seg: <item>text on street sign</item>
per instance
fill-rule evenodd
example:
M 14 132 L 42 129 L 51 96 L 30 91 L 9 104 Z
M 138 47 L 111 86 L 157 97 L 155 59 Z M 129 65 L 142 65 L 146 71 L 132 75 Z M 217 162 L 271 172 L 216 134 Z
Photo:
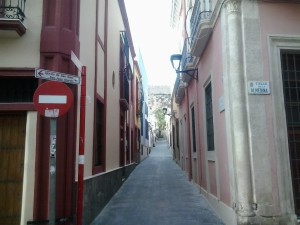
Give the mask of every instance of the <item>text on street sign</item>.
M 258 95 L 266 95 L 270 94 L 270 82 L 268 81 L 249 81 L 248 84 L 248 92 L 249 94 Z
M 39 95 L 39 103 L 44 104 L 52 103 L 53 104 L 66 104 L 67 102 L 67 96 L 57 95 Z
M 81 78 L 77 76 L 63 73 L 52 71 L 41 69 L 35 69 L 35 77 L 37 78 L 54 81 L 66 83 L 75 84 L 80 84 L 81 82 Z

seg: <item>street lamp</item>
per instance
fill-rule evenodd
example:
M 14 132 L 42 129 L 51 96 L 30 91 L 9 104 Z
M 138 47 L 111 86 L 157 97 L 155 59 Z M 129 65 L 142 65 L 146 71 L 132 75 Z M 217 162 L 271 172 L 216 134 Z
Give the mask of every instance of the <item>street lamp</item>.
M 175 70 L 177 74 L 178 74 L 182 73 L 187 75 L 198 81 L 198 68 L 193 69 L 181 70 L 180 69 L 181 62 L 182 58 L 182 55 L 180 54 L 175 54 L 171 55 L 170 59 L 172 66 Z M 195 73 L 196 71 L 196 75 Z

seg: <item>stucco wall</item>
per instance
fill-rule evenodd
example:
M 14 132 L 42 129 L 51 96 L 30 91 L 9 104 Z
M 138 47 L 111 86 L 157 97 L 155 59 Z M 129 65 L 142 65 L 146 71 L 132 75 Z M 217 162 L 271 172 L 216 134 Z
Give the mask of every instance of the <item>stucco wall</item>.
M 104 97 L 104 72 L 105 74 L 104 67 L 104 63 L 105 53 L 103 47 L 105 46 L 101 46 L 99 42 L 97 45 L 97 93 L 102 97 Z M 105 39 L 105 0 L 101 0 L 99 1 L 98 10 L 98 35 L 103 45 L 106 40 Z
M 81 6 L 80 41 L 81 45 L 80 54 L 80 59 L 83 65 L 87 66 L 87 106 L 86 113 L 87 117 L 86 122 L 85 164 L 85 176 L 92 176 L 93 154 L 94 105 L 95 75 L 95 63 L 97 63 L 97 85 L 96 83 L 97 93 L 104 99 L 105 84 L 107 89 L 106 104 L 107 102 L 106 141 L 106 170 L 114 169 L 119 167 L 119 114 L 115 112 L 119 112 L 119 70 L 120 36 L 120 31 L 125 30 L 121 15 L 118 0 L 108 1 L 107 40 L 105 40 L 105 15 L 104 11 L 105 1 L 103 0 L 99 2 L 98 34 L 103 45 L 107 44 L 107 52 L 104 52 L 103 48 L 104 47 L 97 43 L 98 48 L 97 55 L 97 62 L 95 62 L 95 41 L 96 19 L 96 1 L 81 2 Z M 104 63 L 105 53 L 107 58 L 107 83 L 104 84 L 105 78 Z M 113 82 L 113 73 L 115 77 Z
M 37 0 L 33 0 L 29 1 L 26 1 L 25 17 L 24 24 L 27 29 L 25 34 L 21 37 L 13 38 L 1 38 L 0 45 L 0 67 L 23 68 L 34 68 L 39 66 L 40 58 L 40 36 L 41 32 L 42 12 L 43 1 Z
M 300 29 L 298 21 L 300 21 L 300 9 L 299 4 L 276 4 L 260 3 L 258 6 L 258 11 L 260 22 L 260 35 L 261 45 L 260 43 L 262 58 L 262 78 L 267 81 L 271 81 L 271 87 L 274 87 L 273 84 L 278 82 L 281 77 L 275 77 L 273 72 L 275 66 L 280 68 L 280 65 L 275 65 L 271 62 L 273 57 L 280 57 L 272 55 L 275 53 L 270 49 L 271 41 L 271 36 L 275 36 L 279 37 L 278 40 L 288 37 L 294 37 L 300 41 Z M 286 133 L 278 134 L 282 131 L 285 130 L 284 127 L 280 127 L 281 131 L 279 131 L 274 122 L 277 119 L 274 114 L 274 110 L 281 114 L 283 122 L 285 123 L 285 119 L 283 118 L 284 106 L 283 102 L 276 97 L 278 93 L 282 96 L 282 91 L 277 89 L 271 91 L 271 95 L 265 99 L 265 105 L 264 109 L 267 116 L 266 121 L 266 125 L 267 139 L 269 143 L 268 152 L 266 155 L 266 159 L 268 159 L 270 166 L 270 175 L 272 183 L 272 196 L 274 203 L 276 206 L 274 211 L 283 213 L 290 210 L 291 204 L 289 203 L 289 197 L 285 197 L 284 203 L 281 194 L 289 190 L 291 195 L 292 194 L 290 189 L 287 188 L 291 186 L 284 181 L 277 175 L 283 172 L 278 165 L 283 164 L 285 161 L 283 157 L 278 158 L 280 152 L 288 157 L 288 149 Z M 276 142 L 280 134 L 284 140 L 282 149 Z M 289 165 L 286 165 L 287 169 L 284 169 L 284 174 L 286 180 L 289 176 L 290 178 Z M 285 204 L 290 204 L 289 206 L 285 206 Z M 292 49 L 293 49 L 292 44 L 290 44 Z M 262 181 L 265 178 L 261 178 Z
M 107 151 L 106 156 L 106 160 L 107 170 L 119 167 L 119 151 L 120 139 L 119 137 L 120 117 L 119 113 L 114 113 L 119 111 L 120 106 L 119 102 L 120 96 L 119 90 L 120 92 L 119 84 L 120 86 L 119 77 L 120 41 L 120 32 L 125 30 L 122 18 L 120 12 L 118 1 L 114 0 L 115 1 L 108 1 L 108 30 L 107 43 L 108 47 L 107 54 L 108 59 L 107 76 L 107 130 L 106 147 Z M 115 86 L 113 89 L 112 82 L 112 74 L 115 73 Z
M 220 110 L 219 103 L 222 104 L 224 93 L 222 63 L 223 65 L 222 56 L 222 41 L 221 24 L 218 20 L 214 28 L 214 31 L 202 56 L 199 65 L 199 110 L 199 119 L 200 119 L 199 123 L 202 128 L 200 131 L 200 149 L 201 153 L 200 157 L 201 161 L 201 169 L 202 173 L 200 178 L 202 181 L 202 185 L 205 189 L 205 183 L 209 184 L 207 190 L 212 192 L 215 196 L 226 204 L 230 206 L 231 200 L 229 180 L 228 156 L 227 143 L 227 137 L 225 123 L 225 116 L 226 110 Z M 212 84 L 213 109 L 214 123 L 214 136 L 215 150 L 207 152 L 206 139 L 206 128 L 205 95 L 205 87 L 210 81 Z M 206 169 L 203 171 L 204 164 Z
M 86 66 L 87 70 L 86 97 L 87 95 L 86 108 L 86 114 L 85 127 L 86 131 L 85 136 L 85 161 L 84 176 L 92 176 L 93 156 L 93 144 L 94 114 L 94 93 L 95 71 L 95 45 L 96 9 L 95 11 L 96 4 L 95 0 L 90 1 L 81 1 L 80 8 L 81 6 L 80 13 L 80 32 L 79 36 L 80 40 L 80 60 L 83 65 Z M 80 92 L 79 90 L 77 102 L 80 102 Z M 80 112 L 80 104 L 78 104 L 78 108 L 77 112 Z M 81 120 L 79 118 L 80 114 L 78 113 L 77 121 Z M 79 123 L 78 121 L 78 127 Z M 78 152 L 78 146 L 77 149 Z

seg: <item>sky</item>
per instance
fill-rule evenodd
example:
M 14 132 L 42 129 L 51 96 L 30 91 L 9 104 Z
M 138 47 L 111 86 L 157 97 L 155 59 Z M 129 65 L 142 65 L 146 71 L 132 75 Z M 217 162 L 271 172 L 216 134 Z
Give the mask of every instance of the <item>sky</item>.
M 126 9 L 128 16 L 132 38 L 136 52 L 137 54 L 139 47 L 142 53 L 142 56 L 146 70 L 149 85 L 166 85 L 173 86 L 176 76 L 176 74 L 170 63 L 170 55 L 178 53 L 178 42 L 176 38 L 178 36 L 170 26 L 171 0 L 125 0 Z

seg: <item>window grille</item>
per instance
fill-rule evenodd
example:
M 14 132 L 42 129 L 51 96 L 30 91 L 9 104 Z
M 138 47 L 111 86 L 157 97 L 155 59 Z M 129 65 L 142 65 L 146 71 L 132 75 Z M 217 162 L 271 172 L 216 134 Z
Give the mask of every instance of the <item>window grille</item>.
M 291 53 L 282 53 L 281 58 L 283 87 L 287 126 L 289 147 L 290 163 L 293 188 L 295 207 L 296 214 L 300 216 L 300 53 L 295 54 Z
M 0 18 L 9 19 L 18 19 L 23 22 L 25 17 L 25 13 L 24 15 L 25 10 L 25 6 L 26 0 L 0 0 Z
M 0 103 L 28 103 L 33 102 L 33 96 L 36 89 L 38 85 L 38 79 L 29 77 L 25 78 L 15 77 L 0 77 Z
M 207 141 L 207 147 L 208 151 L 213 151 L 214 149 L 214 130 L 213 117 L 213 113 L 212 94 L 212 90 L 211 83 L 209 83 L 205 89 L 205 95 L 206 113 L 206 123 Z

